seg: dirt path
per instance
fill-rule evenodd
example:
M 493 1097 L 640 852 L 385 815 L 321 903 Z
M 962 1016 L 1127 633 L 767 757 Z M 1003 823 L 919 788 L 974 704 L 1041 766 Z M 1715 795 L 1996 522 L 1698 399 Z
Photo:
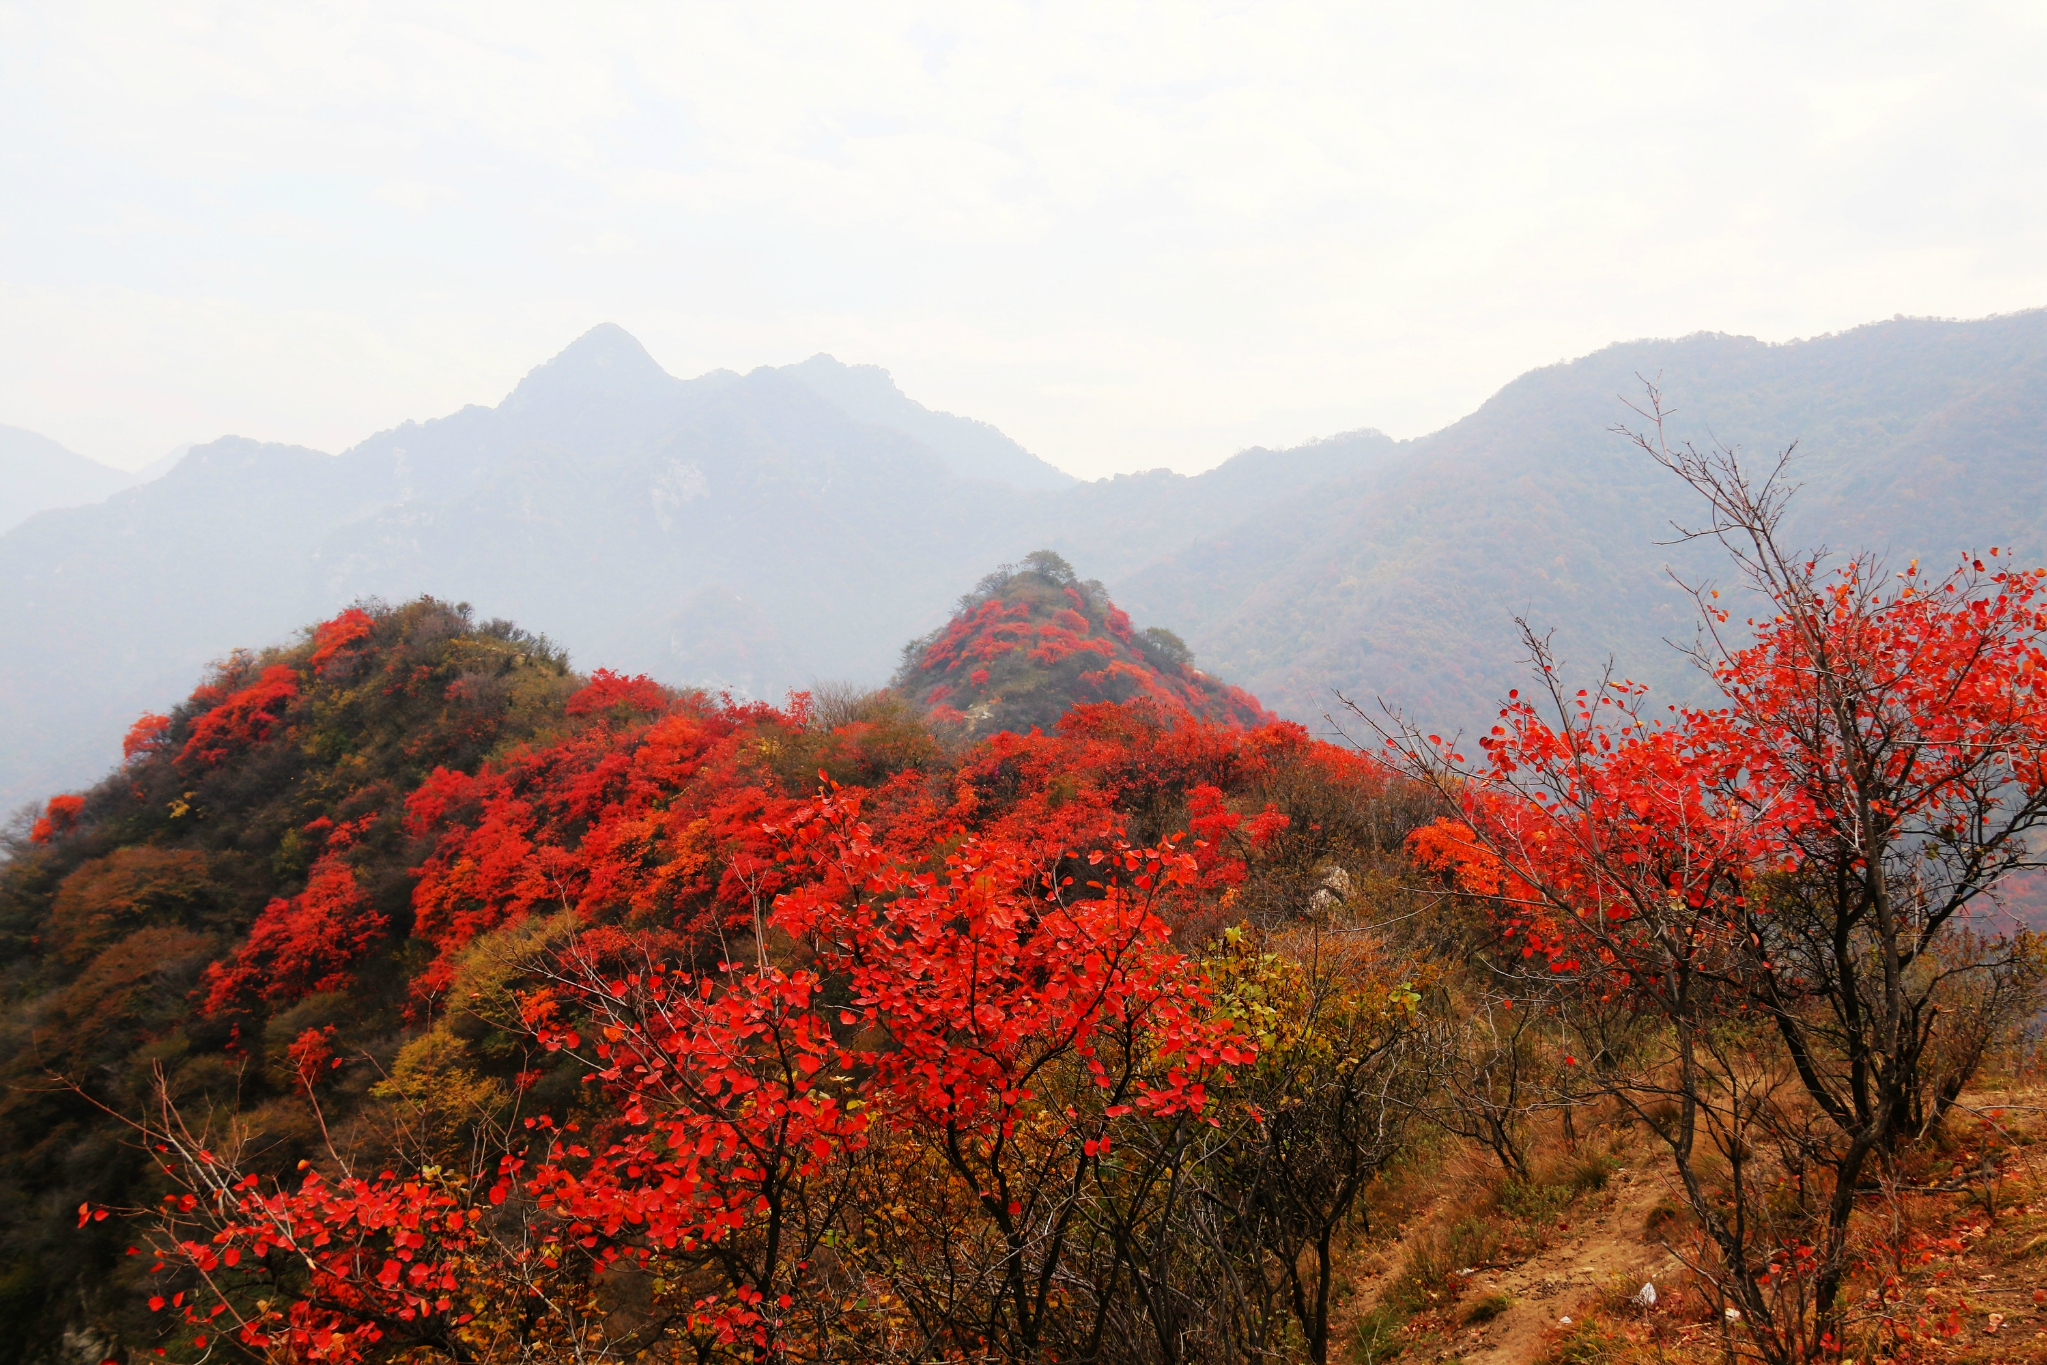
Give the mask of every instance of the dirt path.
M 1475 1272 L 1464 1297 L 1468 1304 L 1489 1293 L 1506 1292 L 1515 1302 L 1500 1317 L 1459 1333 L 1453 1352 L 1469 1365 L 1525 1365 L 1542 1357 L 1546 1335 L 1566 1316 L 1574 1317 L 1618 1280 L 1634 1286 L 1664 1280 L 1680 1266 L 1661 1246 L 1644 1241 L 1644 1221 L 1666 1191 L 1663 1181 L 1652 1171 L 1632 1168 L 1617 1172 L 1590 1210 L 1582 1204 L 1570 1212 L 1582 1215 L 1583 1222 L 1567 1218 L 1569 1227 L 1551 1246 L 1511 1269 Z
M 1653 1282 L 1660 1288 L 1681 1267 L 1663 1247 L 1644 1239 L 1644 1222 L 1667 1189 L 1653 1168 L 1617 1170 L 1604 1190 L 1577 1203 L 1560 1220 L 1562 1228 L 1551 1245 L 1510 1269 L 1478 1270 L 1468 1278 L 1456 1312 L 1460 1317 L 1485 1296 L 1505 1292 L 1513 1304 L 1488 1322 L 1458 1329 L 1431 1349 L 1407 1357 L 1414 1360 L 1460 1361 L 1467 1365 L 1530 1365 L 1547 1354 L 1563 1317 L 1579 1318 L 1584 1309 L 1619 1282 L 1634 1287 Z M 1397 1246 L 1386 1248 L 1381 1265 L 1397 1265 L 1401 1250 Z

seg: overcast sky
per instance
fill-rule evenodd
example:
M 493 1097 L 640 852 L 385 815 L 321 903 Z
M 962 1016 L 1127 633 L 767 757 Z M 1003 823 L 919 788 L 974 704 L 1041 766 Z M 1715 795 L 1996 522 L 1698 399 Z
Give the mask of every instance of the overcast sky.
M 1048 459 L 1083 476 L 1165 465 L 1192 472 L 1250 444 L 1281 444 L 1366 425 L 1409 437 L 1454 421 L 1518 373 L 1622 339 L 1716 329 L 1783 341 L 1900 314 L 1974 316 L 2047 305 L 2047 5 L 1158 5 L 85 5 L 0 3 L 0 416 L 110 463 L 137 466 L 179 443 L 234 433 L 337 450 L 394 423 L 499 400 L 522 373 L 601 320 L 624 325 L 674 374 L 792 362 L 819 351 L 887 367 L 920 402 L 990 420 Z

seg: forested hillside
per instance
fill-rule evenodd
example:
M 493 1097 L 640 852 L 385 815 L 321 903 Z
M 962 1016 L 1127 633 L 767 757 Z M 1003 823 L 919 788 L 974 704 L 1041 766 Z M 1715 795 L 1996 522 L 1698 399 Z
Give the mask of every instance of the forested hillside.
M 1520 377 L 1461 423 L 1404 443 L 1364 430 L 1289 450 L 1250 450 L 1195 478 L 1157 471 L 1078 485 L 985 424 L 918 406 L 877 370 L 820 357 L 782 369 L 674 380 L 619 328 L 600 327 L 533 372 L 500 404 L 394 428 L 336 457 L 230 439 L 197 448 L 168 476 L 94 506 L 45 512 L 0 538 L 0 792 L 13 804 L 96 773 L 134 711 L 167 705 L 198 667 L 369 595 L 399 602 L 426 592 L 545 629 L 579 662 L 766 698 L 822 679 L 877 685 L 896 667 L 895 642 L 937 627 L 960 589 L 988 566 L 1045 546 L 1099 575 L 1118 599 L 1289 716 L 1318 726 L 1334 688 L 1476 723 L 1516 669 L 1515 614 L 1551 627 L 1571 660 L 1658 659 L 1644 674 L 1672 695 L 1701 697 L 1703 685 L 1655 646 L 1688 620 L 1665 566 L 1698 573 L 1707 563 L 1662 542 L 1698 505 L 1608 428 L 1633 418 L 1646 378 L 1663 386 L 1679 435 L 1741 444 L 1759 461 L 1798 441 L 1804 524 L 1833 540 L 1936 561 L 1970 546 L 2034 547 L 2046 490 L 2047 312 L 1965 322 L 1898 320 L 1782 346 L 1717 335 L 1628 343 Z
M 601 669 L 581 676 L 548 640 L 433 599 L 345 608 L 284 647 L 229 656 L 178 706 L 131 723 L 118 768 L 90 789 L 52 794 L 8 841 L 0 882 L 0 1361 L 472 1362 L 1086 1360 L 1151 1365 L 1435 1359 L 1512 1341 L 1524 1359 L 1701 1365 L 1733 1348 L 1776 1365 L 1931 1356 L 1916 1345 L 2017 1328 L 2040 1220 L 2028 1204 L 1991 1240 L 2006 1180 L 2037 1191 L 2020 1149 L 2037 1106 L 1985 1095 L 2037 1068 L 2047 946 L 1997 908 L 2047 819 L 2047 573 L 1990 550 L 1949 570 L 1820 557 L 1781 539 L 1786 496 L 1722 459 L 1652 443 L 1643 456 L 1713 502 L 1720 541 L 1765 609 L 1743 626 L 1714 597 L 1698 603 L 1723 706 L 1668 708 L 1636 682 L 1569 679 L 1533 640 L 1538 665 L 1475 743 L 1390 721 L 1365 752 L 1324 742 L 1200 669 L 1170 630 L 1140 627 L 1051 550 L 987 575 L 938 630 L 909 642 L 891 690 L 819 689 L 772 705 Z M 1597 1257 L 1626 1278 L 1562 1292 L 1550 1273 L 1580 1219 L 1608 1225 Z M 1613 1235 L 1610 1183 L 1632 1163 L 1667 1183 Z
M 1143 699 L 1172 711 L 1233 725 L 1254 726 L 1274 720 L 1250 694 L 1194 668 L 1192 652 L 1174 633 L 1156 626 L 1137 631 L 1097 580 L 1082 581 L 1058 555 L 1041 550 L 984 578 L 960 603 L 952 621 L 906 647 L 892 688 L 918 705 L 935 722 L 973 735 L 1054 728 L 1074 705 Z
M 1289 833 L 1283 810 L 1349 789 L 1381 794 L 1385 779 L 1291 727 L 1245 728 L 1266 718 L 1254 699 L 1191 672 L 1182 656 L 1146 663 L 1121 612 L 1049 555 L 982 584 L 980 609 L 1073 589 L 1119 655 L 1080 650 L 1087 672 L 1039 660 L 1046 643 L 980 638 L 976 655 L 1028 690 L 1046 728 L 969 742 L 941 704 L 935 730 L 911 697 L 841 692 L 774 705 L 665 689 L 642 677 L 573 674 L 548 641 L 435 601 L 340 613 L 292 647 L 230 657 L 180 706 L 133 723 L 118 772 L 85 792 L 51 797 L 0 871 L 0 959 L 7 963 L 0 1033 L 0 1312 L 14 1325 L 0 1359 L 49 1359 L 63 1330 L 84 1328 L 109 1351 L 157 1343 L 146 1264 L 119 1255 L 133 1229 L 75 1225 L 77 1204 L 148 1205 L 165 1186 L 127 1125 L 172 1107 L 267 1172 L 338 1149 L 349 1162 L 404 1162 L 418 1140 L 461 1142 L 548 1107 L 576 1109 L 582 1073 L 568 1055 L 518 1042 L 517 994 L 544 985 L 511 963 L 534 951 L 658 952 L 678 962 L 712 964 L 758 932 L 765 904 L 812 876 L 789 864 L 781 831 L 836 808 L 913 862 L 939 840 L 982 840 L 991 857 L 1164 839 L 1187 823 L 1229 841 L 1248 809 L 1256 876 L 1205 844 L 1203 884 L 1239 899 L 1238 913 L 1280 915 L 1329 855 L 1369 859 L 1377 845 L 1346 818 Z

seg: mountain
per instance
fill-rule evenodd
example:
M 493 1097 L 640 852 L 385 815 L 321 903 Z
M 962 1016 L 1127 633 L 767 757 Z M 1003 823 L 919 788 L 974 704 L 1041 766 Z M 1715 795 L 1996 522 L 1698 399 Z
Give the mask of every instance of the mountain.
M 1185 714 L 1231 726 L 1252 727 L 1275 719 L 1249 694 L 1193 668 L 1191 652 L 1175 634 L 1158 626 L 1137 631 L 1097 580 L 1082 581 L 1064 559 L 1050 551 L 1038 551 L 983 578 L 945 625 L 906 646 L 892 686 L 934 721 L 970 736 L 1052 730 L 1076 706 L 1139 701 L 1172 714 Z
M 1520 377 L 1458 424 L 1402 445 L 1396 458 L 1276 501 L 1222 535 L 1206 536 L 1112 582 L 1129 610 L 1174 625 L 1201 654 L 1285 714 L 1314 718 L 1335 704 L 1331 691 L 1389 699 L 1440 724 L 1475 723 L 1521 674 L 1514 616 L 1551 628 L 1570 665 L 1594 671 L 1612 657 L 1624 673 L 1675 696 L 1702 696 L 1700 684 L 1663 641 L 1691 639 L 1692 604 L 1664 570 L 1727 581 L 1724 557 L 1712 546 L 1672 544 L 1672 521 L 1695 525 L 1704 511 L 1687 489 L 1609 428 L 1638 418 L 1646 378 L 1661 384 L 1673 437 L 1738 446 L 1765 473 L 1780 450 L 1798 444 L 1791 474 L 1802 486 L 1785 531 L 1796 543 L 1882 550 L 1941 564 L 1968 548 L 2013 547 L 2022 559 L 2047 560 L 2047 310 L 1970 322 L 1901 319 L 1783 346 L 1718 334 L 1628 343 Z
M 647 392 L 607 410 L 607 424 L 577 435 L 576 392 L 516 394 L 497 410 L 459 415 L 465 429 L 459 455 L 430 471 L 416 441 L 392 442 L 399 493 L 382 509 L 328 536 L 310 567 L 310 591 L 321 604 L 433 590 L 527 620 L 548 621 L 580 657 L 768 696 L 818 673 L 882 677 L 893 661 L 896 642 L 941 613 L 964 566 L 985 561 L 983 534 L 1016 491 L 955 476 L 928 447 L 894 430 L 861 423 L 778 371 L 717 376 Z M 735 611 L 770 637 L 744 643 L 727 632 Z M 361 447 L 340 457 L 346 462 L 369 458 Z
M 1071 487 L 1080 481 L 1032 454 L 990 424 L 944 412 L 935 412 L 901 394 L 887 370 L 871 365 L 848 366 L 822 353 L 800 364 L 784 367 L 780 372 L 802 384 L 856 420 L 893 429 L 926 444 L 957 476 L 997 481 L 1025 489 L 1054 489 Z
M 0 541 L 0 628 L 21 645 L 0 661 L 0 804 L 13 805 L 90 777 L 134 714 L 160 706 L 204 662 L 360 599 L 402 600 L 427 592 L 502 617 L 539 622 L 578 659 L 769 699 L 823 677 L 879 682 L 895 667 L 900 641 L 932 630 L 987 563 L 1015 560 L 1045 544 L 1118 576 L 1199 535 L 1218 532 L 1308 483 L 1382 465 L 1398 447 L 1379 433 L 1358 433 L 1291 452 L 1250 451 L 1195 479 L 1161 471 L 1050 491 L 964 476 L 932 447 L 894 428 L 858 420 L 785 369 L 671 378 L 620 328 L 601 327 L 528 375 L 503 402 L 381 432 L 338 456 L 229 438 L 196 448 L 166 476 L 95 507 L 56 513 Z
M 5 532 L 44 510 L 95 503 L 131 483 L 131 475 L 74 453 L 46 437 L 12 426 L 0 426 L 0 532 Z
M 886 677 L 902 639 L 931 628 L 980 566 L 1003 557 L 988 545 L 1020 489 L 956 475 L 931 447 L 900 431 L 855 419 L 806 384 L 768 367 L 744 376 L 721 370 L 684 382 L 666 374 L 626 332 L 600 326 L 530 374 L 500 403 L 382 432 L 338 456 L 229 438 L 194 448 L 168 475 L 91 507 L 49 513 L 0 540 L 0 629 L 14 645 L 0 661 L 0 794 L 9 806 L 101 770 L 119 732 L 139 711 L 159 707 L 204 662 L 365 597 L 401 600 L 426 592 L 524 620 L 544 621 L 579 657 L 768 697 L 819 676 Z
M 1120 475 L 1086 484 L 1046 501 L 1037 511 L 1043 520 L 1042 543 L 1063 555 L 1087 564 L 1118 585 L 1129 581 L 1133 573 L 1182 548 L 1228 537 L 1240 526 L 1329 484 L 1343 483 L 1366 489 L 1398 467 L 1406 448 L 1378 431 L 1369 429 L 1334 436 L 1289 449 L 1250 448 L 1199 475 L 1185 476 L 1163 469 Z M 1183 615 L 1174 617 L 1176 626 L 1192 619 Z
M 277 637 L 305 618 L 303 572 L 309 548 L 331 529 L 376 507 L 389 491 L 357 477 L 357 471 L 319 452 L 228 437 L 192 451 L 171 473 L 150 484 L 121 491 L 98 506 L 47 511 L 0 538 L 0 627 L 12 646 L 0 655 L 0 752 L 7 753 L 6 791 L 10 804 L 106 767 L 121 728 L 142 710 L 160 709 L 197 670 L 246 642 Z
M 163 1158 L 129 1125 L 167 1112 L 232 1122 L 236 1140 L 215 1150 L 262 1170 L 265 1192 L 335 1158 L 365 1171 L 416 1169 L 421 1140 L 440 1153 L 543 1112 L 584 1121 L 596 1091 L 571 1049 L 528 1043 L 520 1008 L 488 1025 L 498 1003 L 548 998 L 528 949 L 573 925 L 602 960 L 688 964 L 753 956 L 745 928 L 779 892 L 815 885 L 838 865 L 800 866 L 792 835 L 830 834 L 833 803 L 918 876 L 965 851 L 981 889 L 990 866 L 1029 880 L 1013 902 L 1044 914 L 1043 867 L 1128 858 L 1091 876 L 1145 890 L 1161 868 L 1130 849 L 1195 830 L 1157 890 L 1132 902 L 1163 943 L 1162 914 L 1187 933 L 1292 919 L 1338 867 L 1386 861 L 1426 807 L 1369 766 L 1286 725 L 1254 727 L 1256 704 L 1204 683 L 1232 717 L 1202 720 L 1192 672 L 1144 645 L 1172 697 L 1046 713 L 1044 733 L 975 738 L 927 721 L 900 696 L 836 689 L 782 706 L 674 689 L 602 669 L 579 677 L 544 639 L 444 602 L 422 599 L 340 613 L 200 673 L 127 733 L 120 766 L 88 789 L 44 802 L 32 826 L 0 835 L 0 1322 L 0 1365 L 147 1358 L 160 1343 L 185 1356 L 166 1297 L 199 1293 L 134 1253 L 165 1190 Z M 176 480 L 270 470 L 270 486 L 334 477 L 342 461 L 304 451 L 218 443 L 181 464 Z M 1075 589 L 1093 626 L 1122 642 L 1118 614 L 1049 555 L 996 577 L 1011 602 Z M 1120 906 L 1099 941 L 1048 928 L 1039 947 L 1126 971 L 1132 923 Z M 1061 664 L 1008 652 L 1001 685 L 1042 699 L 1071 678 Z M 418 1355 L 397 1314 L 362 1361 Z M 520 1288 L 503 1341 L 530 1341 L 537 1298 Z M 445 1170 L 479 1172 L 478 1198 L 498 1166 L 448 1155 Z M 306 1284 L 295 1258 L 259 1296 Z M 200 1309 L 193 1321 L 204 1333 L 239 1331 Z M 1076 891 L 1068 918 L 1104 898 Z
M 170 472 L 194 447 L 194 443 L 187 442 L 176 446 L 133 472 L 131 482 L 137 484 L 150 482 Z
M 426 593 L 543 629 L 578 660 L 766 699 L 822 678 L 878 683 L 897 667 L 896 643 L 934 631 L 984 568 L 1043 549 L 1087 567 L 1136 618 L 1178 634 L 1201 661 L 1285 715 L 1319 726 L 1333 693 L 1386 698 L 1439 727 L 1475 724 L 1520 676 L 1514 616 L 1553 628 L 1572 669 L 1616 665 L 1674 698 L 1704 695 L 1664 640 L 1690 638 L 1691 604 L 1669 576 L 1722 573 L 1707 547 L 1671 545 L 1670 522 L 1697 519 L 1689 491 L 1610 430 L 1659 378 L 1679 436 L 1739 443 L 1757 460 L 1799 441 L 1794 536 L 1938 560 L 1991 543 L 2047 558 L 2037 527 L 2047 502 L 2047 310 L 1966 322 L 1900 319 L 1782 346 L 1721 334 L 1625 343 L 1520 377 L 1450 428 L 1403 442 L 1366 429 L 1286 450 L 1251 449 L 1196 477 L 1159 470 L 1085 483 L 1068 481 L 991 428 L 915 404 L 880 370 L 818 356 L 799 365 L 673 378 L 619 327 L 599 326 L 524 378 L 502 402 L 380 432 L 338 456 L 229 439 L 196 448 L 166 476 L 89 506 L 44 512 L 0 541 L 0 803 L 12 806 L 102 772 L 133 715 L 163 706 L 202 662 L 368 597 L 398 602 Z

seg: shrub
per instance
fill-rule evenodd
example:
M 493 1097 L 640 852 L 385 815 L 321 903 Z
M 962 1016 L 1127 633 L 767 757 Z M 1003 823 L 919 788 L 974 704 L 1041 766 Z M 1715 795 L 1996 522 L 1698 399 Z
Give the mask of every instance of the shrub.
M 1509 1310 L 1515 1301 L 1511 1296 L 1501 1290 L 1481 1296 L 1465 1312 L 1465 1323 L 1474 1325 L 1494 1320 Z
M 1617 1158 L 1608 1154 L 1595 1154 L 1573 1163 L 1569 1169 L 1566 1178 L 1569 1189 L 1574 1197 L 1604 1189 L 1615 1171 L 1619 1169 L 1620 1164 Z

